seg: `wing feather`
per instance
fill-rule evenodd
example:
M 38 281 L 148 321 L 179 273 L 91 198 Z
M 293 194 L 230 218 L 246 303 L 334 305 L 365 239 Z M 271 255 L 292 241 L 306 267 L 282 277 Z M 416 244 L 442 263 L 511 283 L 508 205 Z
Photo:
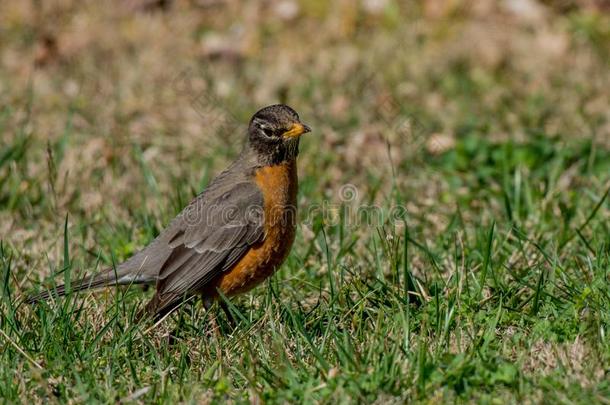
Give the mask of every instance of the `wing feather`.
M 231 268 L 247 251 L 252 245 L 262 240 L 264 236 L 263 218 L 261 211 L 264 202 L 262 194 L 253 182 L 241 182 L 214 194 L 213 198 L 197 198 L 183 212 L 181 221 L 169 243 L 173 250 L 159 271 L 157 286 L 157 292 L 161 298 L 165 295 L 180 297 L 200 290 L 217 275 Z M 166 305 L 172 305 L 171 299 Z

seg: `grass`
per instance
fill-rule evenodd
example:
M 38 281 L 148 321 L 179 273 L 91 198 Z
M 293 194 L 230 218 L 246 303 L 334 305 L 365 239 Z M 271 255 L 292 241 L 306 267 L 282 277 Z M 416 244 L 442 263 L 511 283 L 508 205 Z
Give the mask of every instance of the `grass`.
M 210 10 L 178 1 L 167 9 L 108 9 L 94 4 L 66 3 L 60 8 L 38 10 L 20 3 L 0 5 L 5 42 L 0 79 L 0 398 L 3 403 L 82 402 L 202 403 L 235 402 L 610 403 L 610 291 L 610 155 L 608 111 L 608 14 L 584 7 L 560 8 L 547 1 L 545 14 L 526 21 L 496 9 L 471 10 L 458 1 L 455 9 L 438 11 L 422 5 L 400 6 L 390 1 L 382 11 L 342 8 L 315 1 L 300 3 L 301 26 L 277 11 L 234 10 L 226 3 Z M 25 295 L 123 260 L 155 237 L 163 226 L 239 152 L 245 123 L 256 107 L 278 101 L 292 104 L 316 131 L 303 139 L 300 160 L 300 224 L 296 243 L 284 266 L 268 282 L 227 304 L 239 324 L 233 329 L 217 305 L 207 312 L 198 304 L 188 306 L 156 328 L 134 322 L 134 315 L 152 293 L 135 287 L 76 295 L 32 307 L 19 304 Z M 179 329 L 178 340 L 170 345 L 167 334 Z M 309 34 L 316 23 L 321 27 L 315 39 Z

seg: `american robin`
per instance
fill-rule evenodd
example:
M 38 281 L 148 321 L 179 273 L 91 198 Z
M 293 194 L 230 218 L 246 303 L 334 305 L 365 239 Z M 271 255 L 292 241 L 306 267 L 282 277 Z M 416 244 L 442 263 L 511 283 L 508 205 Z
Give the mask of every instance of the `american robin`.
M 156 293 L 144 310 L 146 314 L 159 318 L 176 308 L 185 298 L 200 294 L 206 301 L 219 297 L 219 292 L 229 297 L 248 291 L 274 273 L 288 255 L 295 237 L 296 199 L 298 185 L 296 160 L 301 135 L 311 130 L 301 122 L 297 113 L 290 107 L 279 104 L 266 107 L 256 112 L 249 122 L 247 143 L 239 157 L 224 171 L 211 181 L 207 188 L 184 209 L 154 241 L 123 263 L 93 276 L 84 278 L 72 284 L 71 292 L 117 285 L 156 284 Z M 32 303 L 55 296 L 62 296 L 69 291 L 63 285 L 30 297 L 26 301 Z

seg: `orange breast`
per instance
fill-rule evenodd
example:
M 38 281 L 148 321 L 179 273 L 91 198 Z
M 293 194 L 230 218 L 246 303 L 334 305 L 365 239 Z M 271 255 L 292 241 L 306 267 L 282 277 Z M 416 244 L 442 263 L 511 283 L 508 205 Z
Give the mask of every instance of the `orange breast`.
M 230 296 L 246 292 L 261 282 L 269 276 L 280 266 L 287 256 L 294 241 L 296 225 L 296 199 L 298 184 L 296 162 L 293 161 L 259 169 L 255 174 L 255 181 L 260 188 L 264 198 L 264 219 L 265 237 L 263 241 L 252 247 L 233 269 L 220 275 L 213 285 L 221 290 L 225 295 Z

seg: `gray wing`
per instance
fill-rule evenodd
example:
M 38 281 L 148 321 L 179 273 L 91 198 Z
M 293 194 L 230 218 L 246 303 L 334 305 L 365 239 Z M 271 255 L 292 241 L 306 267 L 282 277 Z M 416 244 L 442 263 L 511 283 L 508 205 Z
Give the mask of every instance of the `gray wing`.
M 217 275 L 233 267 L 252 245 L 262 240 L 264 236 L 263 215 L 263 195 L 253 182 L 240 182 L 222 187 L 221 193 L 214 190 L 204 194 L 205 198 L 197 198 L 185 208 L 171 228 L 173 234 L 168 241 L 171 253 L 158 271 L 157 294 L 164 302 L 163 296 L 180 297 L 200 290 Z
M 157 283 L 157 294 L 146 309 L 152 312 L 160 311 L 173 305 L 183 296 L 200 290 L 217 275 L 229 269 L 240 260 L 251 246 L 263 240 L 264 234 L 263 196 L 257 186 L 246 178 L 242 166 L 233 165 L 214 179 L 202 194 L 195 198 L 169 225 L 152 243 L 115 268 L 109 268 L 97 275 L 84 278 L 73 283 L 70 291 L 77 291 L 114 285 L 148 283 Z M 31 296 L 26 301 L 31 303 L 66 294 L 65 286 L 61 285 L 52 290 Z M 237 162 L 245 164 L 250 163 L 242 159 Z

